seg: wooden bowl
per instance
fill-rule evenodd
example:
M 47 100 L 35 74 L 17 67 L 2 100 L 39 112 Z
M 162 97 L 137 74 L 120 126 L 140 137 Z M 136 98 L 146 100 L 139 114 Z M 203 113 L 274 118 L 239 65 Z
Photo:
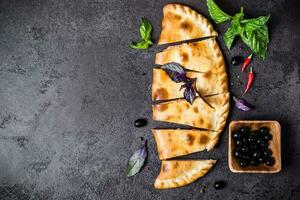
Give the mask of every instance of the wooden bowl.
M 281 128 L 280 124 L 276 121 L 266 121 L 255 120 L 251 121 L 232 121 L 229 126 L 229 144 L 228 153 L 229 167 L 232 172 L 237 173 L 277 173 L 281 171 Z M 263 126 L 269 127 L 270 131 L 270 133 L 273 136 L 269 143 L 269 147 L 272 151 L 273 153 L 272 155 L 275 159 L 275 164 L 272 166 L 268 166 L 264 164 L 261 164 L 257 166 L 253 167 L 252 166 L 246 167 L 240 167 L 236 159 L 234 158 L 233 153 L 234 145 L 232 136 L 232 132 L 242 127 L 242 126 L 246 126 L 250 127 L 251 130 L 254 130 L 258 129 Z

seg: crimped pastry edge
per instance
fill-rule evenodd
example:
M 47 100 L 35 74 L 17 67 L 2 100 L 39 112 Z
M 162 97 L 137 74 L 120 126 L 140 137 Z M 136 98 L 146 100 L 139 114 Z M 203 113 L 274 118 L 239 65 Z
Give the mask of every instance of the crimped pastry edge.
M 163 7 L 163 15 L 165 16 L 167 12 L 172 11 L 174 11 L 178 13 L 186 15 L 193 19 L 193 20 L 198 21 L 199 19 L 199 23 L 204 25 L 203 31 L 204 30 L 206 34 L 205 38 L 206 37 L 211 36 L 218 36 L 218 34 L 214 29 L 212 25 L 209 21 L 209 20 L 189 7 L 181 4 L 177 4 L 173 3 L 172 4 L 168 4 Z M 180 41 L 166 42 L 162 42 L 161 33 L 158 42 L 159 45 L 164 44 L 175 43 L 173 42 L 178 42 Z M 196 38 L 189 38 L 185 40 L 194 39 L 198 39 Z M 163 18 L 162 23 L 164 22 L 164 19 Z M 163 23 L 162 26 L 163 28 Z

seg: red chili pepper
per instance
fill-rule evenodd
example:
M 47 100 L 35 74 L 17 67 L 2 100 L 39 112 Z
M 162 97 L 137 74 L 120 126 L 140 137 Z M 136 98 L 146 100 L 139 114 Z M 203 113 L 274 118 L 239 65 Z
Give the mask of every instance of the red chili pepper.
M 246 68 L 250 63 L 252 58 L 252 54 L 250 54 L 244 61 L 243 65 L 242 66 L 242 71 L 243 73 Z
M 247 93 L 251 86 L 254 80 L 255 75 L 254 74 L 252 68 L 251 66 L 250 71 L 248 74 L 248 80 L 245 91 L 243 92 L 246 93 Z

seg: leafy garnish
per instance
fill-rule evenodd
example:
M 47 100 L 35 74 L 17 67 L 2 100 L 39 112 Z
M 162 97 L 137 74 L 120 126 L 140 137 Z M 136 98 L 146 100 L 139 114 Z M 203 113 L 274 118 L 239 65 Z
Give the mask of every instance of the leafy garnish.
M 268 28 L 266 24 L 271 16 L 269 15 L 265 16 L 261 16 L 257 18 L 251 19 L 244 19 L 244 15 L 243 8 L 241 8 L 241 11 L 232 17 L 221 10 L 213 0 L 207 0 L 207 4 L 210 15 L 216 23 L 221 23 L 226 21 L 231 20 L 231 25 L 225 33 L 224 35 L 224 39 L 226 46 L 230 49 L 236 36 L 240 36 L 243 42 L 256 54 L 261 58 L 264 59 L 266 54 L 268 43 L 269 43 Z
M 233 96 L 233 99 L 235 103 L 235 106 L 239 109 L 243 111 L 251 111 L 253 107 L 244 100 L 235 96 Z
M 191 105 L 195 99 L 197 95 L 197 92 L 195 84 L 196 82 L 196 78 L 194 79 L 190 79 L 181 86 L 180 90 L 185 89 L 184 92 L 184 97 Z
M 151 40 L 152 25 L 151 24 L 146 18 L 142 18 L 139 30 L 140 32 L 141 39 L 140 40 L 138 43 L 133 43 L 133 41 L 130 45 L 130 48 L 139 49 L 146 49 L 150 47 L 153 43 Z
M 217 24 L 220 23 L 230 20 L 231 20 L 232 17 L 221 10 L 213 0 L 207 0 L 207 4 L 209 12 L 211 16 Z
M 173 81 L 177 83 L 184 82 L 186 82 L 187 81 L 186 74 L 185 70 L 183 68 L 180 64 L 174 62 L 168 63 L 167 63 L 160 68 L 162 69 L 167 72 L 167 73 L 172 80 Z
M 147 157 L 147 151 L 146 142 L 148 141 L 145 141 L 145 143 L 141 148 L 134 152 L 134 153 L 129 160 L 127 166 L 126 175 L 129 177 L 134 175 L 138 173 L 144 165 L 145 161 Z
M 180 90 L 184 89 L 183 95 L 186 100 L 191 104 L 192 104 L 197 96 L 197 92 L 199 95 L 198 95 L 201 99 L 201 96 L 196 89 L 196 79 L 192 78 L 188 78 L 186 75 L 186 71 L 185 70 L 180 64 L 173 62 L 169 63 L 167 63 L 161 66 L 161 70 L 162 69 L 167 72 L 167 73 L 172 80 L 173 81 L 177 83 L 185 83 L 181 86 Z

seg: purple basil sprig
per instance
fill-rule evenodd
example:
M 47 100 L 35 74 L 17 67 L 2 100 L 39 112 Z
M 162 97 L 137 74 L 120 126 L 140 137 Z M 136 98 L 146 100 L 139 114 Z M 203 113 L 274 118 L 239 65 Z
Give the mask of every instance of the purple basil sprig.
M 162 66 L 161 69 L 162 69 L 167 72 L 167 73 L 172 80 L 177 83 L 184 82 L 188 81 L 187 80 L 186 73 L 184 69 L 180 64 L 173 62 L 169 63 L 167 63 Z
M 235 106 L 239 109 L 243 111 L 251 111 L 253 108 L 254 107 L 249 104 L 244 100 L 235 96 L 233 96 L 233 99 L 235 103 Z
M 147 157 L 147 151 L 146 142 L 148 141 L 145 141 L 145 143 L 141 148 L 134 152 L 130 159 L 129 160 L 127 166 L 126 175 L 129 177 L 134 175 L 138 173 L 144 165 L 145 161 Z
M 162 69 L 167 72 L 167 73 L 172 80 L 177 83 L 185 83 L 181 86 L 180 90 L 183 89 L 185 89 L 183 94 L 185 99 L 186 99 L 191 105 L 197 96 L 197 92 L 195 84 L 196 80 L 197 79 L 189 78 L 188 77 L 187 78 L 185 69 L 179 64 L 174 62 L 169 63 L 165 64 L 160 68 Z

